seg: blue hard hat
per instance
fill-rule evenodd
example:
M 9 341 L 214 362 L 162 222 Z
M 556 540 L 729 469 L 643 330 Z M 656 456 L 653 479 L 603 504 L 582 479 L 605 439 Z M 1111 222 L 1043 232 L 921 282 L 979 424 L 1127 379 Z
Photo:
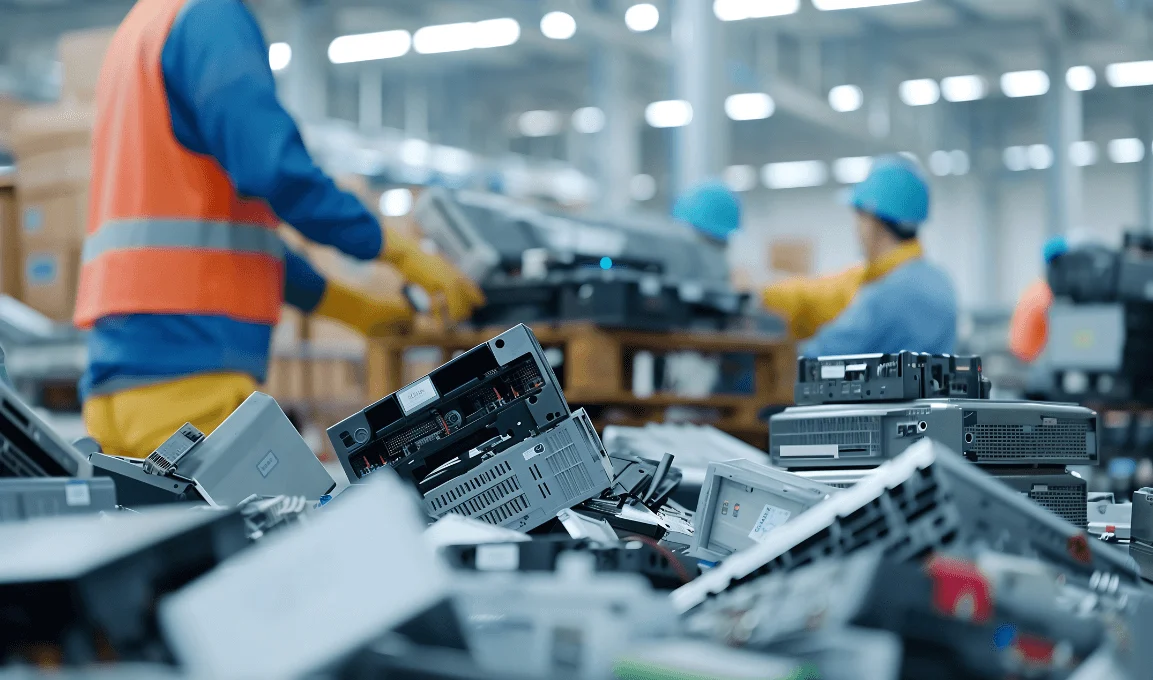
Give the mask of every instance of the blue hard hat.
M 1057 258 L 1069 251 L 1069 244 L 1067 239 L 1062 236 L 1055 236 L 1047 240 L 1043 247 L 1043 255 L 1045 263 L 1050 263 Z
M 902 157 L 881 157 L 875 161 L 866 179 L 853 188 L 850 204 L 857 209 L 914 231 L 929 217 L 930 192 L 927 183 L 918 168 Z
M 739 228 L 741 219 L 741 203 L 737 195 L 722 183 L 714 181 L 709 181 L 696 186 L 681 196 L 675 203 L 672 214 L 675 219 L 688 223 L 703 233 L 719 241 L 727 241 L 730 234 Z

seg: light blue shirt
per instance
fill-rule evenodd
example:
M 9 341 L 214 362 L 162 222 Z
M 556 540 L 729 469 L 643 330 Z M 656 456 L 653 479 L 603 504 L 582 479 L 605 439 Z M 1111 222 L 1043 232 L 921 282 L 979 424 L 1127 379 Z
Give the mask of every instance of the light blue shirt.
M 919 257 L 902 265 L 883 277 L 863 286 L 841 315 L 820 329 L 816 335 L 799 348 L 804 356 L 822 356 L 873 353 L 895 353 L 903 350 L 941 354 L 951 354 L 955 352 L 958 309 L 955 291 L 949 277 L 943 270 Z

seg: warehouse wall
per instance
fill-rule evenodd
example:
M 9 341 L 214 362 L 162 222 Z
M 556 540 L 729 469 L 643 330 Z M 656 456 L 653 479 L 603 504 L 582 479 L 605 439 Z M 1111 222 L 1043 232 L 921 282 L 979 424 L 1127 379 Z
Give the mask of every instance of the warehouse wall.
M 962 306 L 967 309 L 1012 305 L 1023 288 L 1041 274 L 1040 251 L 1045 238 L 1046 210 L 1043 172 L 1004 173 L 998 180 L 997 228 L 991 239 L 997 261 L 988 270 L 979 263 L 984 207 L 980 182 L 973 176 L 933 179 L 934 214 L 922 238 L 930 257 L 953 275 Z M 735 241 L 730 255 L 734 265 L 744 267 L 763 281 L 768 244 L 774 238 L 797 237 L 812 239 L 815 244 L 817 273 L 831 273 L 857 262 L 861 256 L 850 211 L 839 202 L 843 187 L 830 187 L 775 191 L 758 190 L 746 195 L 746 232 Z M 1123 230 L 1137 225 L 1140 219 L 1139 166 L 1103 164 L 1084 169 L 1085 208 L 1083 226 L 1110 243 L 1119 243 Z M 983 285 L 994 294 L 993 300 L 983 300 Z M 987 270 L 993 278 L 987 283 L 982 280 Z

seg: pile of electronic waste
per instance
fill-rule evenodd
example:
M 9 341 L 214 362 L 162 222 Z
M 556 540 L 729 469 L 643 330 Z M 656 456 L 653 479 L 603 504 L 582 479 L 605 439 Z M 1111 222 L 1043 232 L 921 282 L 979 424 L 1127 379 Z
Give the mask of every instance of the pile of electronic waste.
M 911 354 L 800 359 L 795 406 L 774 417 L 767 457 L 703 427 L 670 425 L 606 430 L 605 446 L 583 410 L 571 410 L 531 330 L 517 325 L 328 429 L 349 486 L 341 492 L 273 400 L 257 392 L 209 435 L 187 424 L 145 460 L 126 459 L 62 441 L 0 384 L 0 678 L 67 677 L 282 678 L 806 678 L 896 680 L 900 678 L 1148 678 L 1153 658 L 1153 610 L 1145 575 L 1153 576 L 1153 490 L 1142 490 L 1130 504 L 1092 497 L 1063 466 L 1096 462 L 1096 416 L 1067 405 L 991 401 L 978 359 Z M 694 503 L 677 503 L 678 491 L 698 485 Z

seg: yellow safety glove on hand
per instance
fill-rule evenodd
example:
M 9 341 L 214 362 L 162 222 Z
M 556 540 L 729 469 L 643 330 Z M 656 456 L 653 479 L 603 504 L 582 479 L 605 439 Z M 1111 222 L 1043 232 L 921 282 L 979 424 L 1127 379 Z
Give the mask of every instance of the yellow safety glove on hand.
M 384 251 L 380 259 L 396 268 L 408 281 L 421 287 L 432 297 L 443 296 L 449 318 L 454 322 L 469 318 L 473 309 L 485 303 L 485 299 L 479 288 L 452 264 L 441 256 L 424 252 L 418 240 L 392 229 L 387 229 Z
M 341 322 L 367 335 L 372 335 L 403 330 L 410 327 L 415 317 L 415 312 L 402 294 L 395 294 L 381 299 L 343 286 L 331 280 L 327 282 L 324 295 L 313 313 L 328 318 Z

